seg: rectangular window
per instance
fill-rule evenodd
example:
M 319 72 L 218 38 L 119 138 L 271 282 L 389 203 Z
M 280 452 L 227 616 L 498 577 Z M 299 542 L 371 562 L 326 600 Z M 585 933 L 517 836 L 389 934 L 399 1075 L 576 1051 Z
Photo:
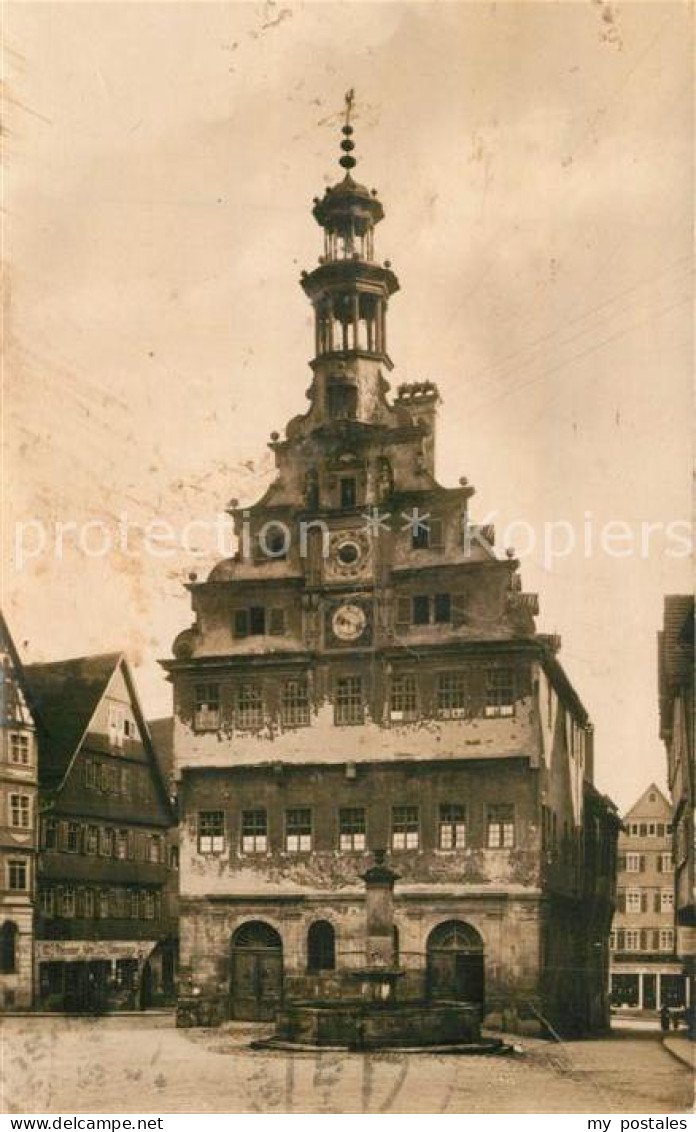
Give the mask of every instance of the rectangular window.
M 285 680 L 282 688 L 281 705 L 281 720 L 283 725 L 287 727 L 307 726 L 310 721 L 310 713 L 309 696 L 307 680 L 303 678 Z
M 641 895 L 641 891 L 638 889 L 628 889 L 626 896 L 626 912 L 634 914 L 640 913 L 642 908 Z
M 396 601 L 395 611 L 394 615 L 395 619 L 395 627 L 397 631 L 401 633 L 408 632 L 412 622 L 412 599 L 408 597 L 398 597 Z
M 194 727 L 197 731 L 217 730 L 220 725 L 220 690 L 218 684 L 203 684 L 195 686 L 195 704 Z
M 198 815 L 198 853 L 222 853 L 225 848 L 225 824 L 223 811 L 201 811 Z
M 108 919 L 110 914 L 110 893 L 108 889 L 103 889 L 99 891 L 98 898 L 98 913 L 100 919 Z
M 84 914 L 85 918 L 93 919 L 95 915 L 94 891 L 88 888 L 84 890 Z
M 267 812 L 263 809 L 242 811 L 241 838 L 242 853 L 267 853 L 268 843 Z
M 428 625 L 430 622 L 430 597 L 427 595 L 415 595 L 412 599 L 412 623 L 415 625 Z
M 439 806 L 439 848 L 444 849 L 464 848 L 466 844 L 466 809 L 463 805 L 447 803 Z
M 366 847 L 366 817 L 364 808 L 341 808 L 339 812 L 339 848 L 344 851 L 364 851 Z
M 43 818 L 43 845 L 46 850 L 55 850 L 58 846 L 58 824 L 56 818 Z
M 148 889 L 145 893 L 144 914 L 144 918 L 148 920 L 155 919 L 155 910 L 156 904 L 155 897 L 155 893 Z
M 155 834 L 149 836 L 148 845 L 148 858 L 150 863 L 161 864 L 163 861 L 163 840 L 161 835 Z
M 415 675 L 409 674 L 400 674 L 392 677 L 390 693 L 390 719 L 395 722 L 412 720 L 417 718 L 417 684 Z
M 659 933 L 659 950 L 672 952 L 674 948 L 674 933 L 672 929 L 661 929 Z
M 439 673 L 437 685 L 437 712 L 439 717 L 447 719 L 460 718 L 466 714 L 467 706 L 467 683 L 465 674 L 461 672 Z
M 92 856 L 98 855 L 99 850 L 99 832 L 98 827 L 92 825 L 88 825 L 85 834 L 85 853 Z
M 658 859 L 658 871 L 666 873 L 672 873 L 673 871 L 672 853 L 662 853 Z
M 10 824 L 13 828 L 30 829 L 31 820 L 30 799 L 29 795 L 19 794 L 10 794 Z
M 640 858 L 639 854 L 633 853 L 626 853 L 626 872 L 640 872 Z
M 251 729 L 261 727 L 263 720 L 263 703 L 260 685 L 252 682 L 246 682 L 239 685 L 236 690 L 235 726 L 240 729 Z
M 435 594 L 434 603 L 434 619 L 435 623 L 451 623 L 451 595 L 447 593 L 445 594 Z
M 8 881 L 9 889 L 13 891 L 26 891 L 28 887 L 28 865 L 26 860 L 20 859 L 8 861 Z
M 648 823 L 648 836 L 654 837 L 656 832 L 656 828 L 655 823 Z
M 334 707 L 334 721 L 336 725 L 355 725 L 364 723 L 364 707 L 362 685 L 362 678 L 358 676 L 337 677 Z
M 357 490 L 356 479 L 353 477 L 342 477 L 340 480 L 340 507 L 345 510 L 355 508 L 357 501 Z
M 39 904 L 41 913 L 46 916 L 53 916 L 55 908 L 54 893 L 54 888 L 42 888 L 39 892 Z
M 661 889 L 661 912 L 671 912 L 673 908 L 674 896 L 672 889 Z
M 640 948 L 640 932 L 637 930 L 628 929 L 625 933 L 625 950 L 630 951 L 638 951 Z
M 127 830 L 120 829 L 116 831 L 115 839 L 116 857 L 120 860 L 126 860 L 128 857 L 128 851 L 129 839 Z
M 265 635 L 266 622 L 265 607 L 251 607 L 249 610 L 249 635 Z
M 429 516 L 423 516 L 421 521 L 413 523 L 411 534 L 411 545 L 413 550 L 428 549 L 431 544 L 431 534 Z
M 65 918 L 74 918 L 76 911 L 76 893 L 74 888 L 70 886 L 60 890 L 60 914 Z
M 114 830 L 108 827 L 100 829 L 100 855 L 104 857 L 113 857 L 114 853 Z
M 236 609 L 233 613 L 234 636 L 237 638 L 244 638 L 248 636 L 249 630 L 248 610 L 244 609 Z
M 665 827 L 664 823 L 657 823 L 656 829 L 658 838 L 663 838 L 665 835 Z
M 129 914 L 131 919 L 139 919 L 139 891 L 136 889 L 131 889 L 128 894 Z
M 77 823 L 69 822 L 67 826 L 66 851 L 72 853 L 78 853 L 80 849 L 80 825 Z
M 514 805 L 510 804 L 488 805 L 487 816 L 487 848 L 509 848 L 514 847 L 515 839 Z
M 109 741 L 112 746 L 119 747 L 123 747 L 124 729 L 124 711 L 121 706 L 114 704 L 108 704 L 108 731 Z
M 414 850 L 419 848 L 420 837 L 419 818 L 419 808 L 415 806 L 395 806 L 392 810 L 392 849 L 397 850 Z
M 514 686 L 514 674 L 511 668 L 494 668 L 488 670 L 486 674 L 486 691 L 485 716 L 491 718 L 512 716 L 514 712 L 515 691 Z
M 609 944 L 610 950 L 612 951 L 616 950 L 616 931 L 613 929 L 610 933 Z
M 10 759 L 11 763 L 21 766 L 28 766 L 30 759 L 30 739 L 29 735 L 20 733 L 10 733 Z
M 100 767 L 98 761 L 86 757 L 84 765 L 85 788 L 91 790 L 100 790 Z
M 311 810 L 306 808 L 290 809 L 286 811 L 286 851 L 291 852 L 303 852 L 310 851 L 312 847 L 312 829 Z
M 285 609 L 281 607 L 272 607 L 269 612 L 269 635 L 283 636 L 286 632 L 286 622 Z

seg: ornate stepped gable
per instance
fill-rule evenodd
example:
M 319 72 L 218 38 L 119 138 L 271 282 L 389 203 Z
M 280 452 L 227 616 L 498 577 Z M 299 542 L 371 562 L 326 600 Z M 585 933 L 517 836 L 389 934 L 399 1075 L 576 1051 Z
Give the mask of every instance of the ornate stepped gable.
M 493 549 L 494 529 L 477 530 L 469 521 L 468 504 L 474 490 L 463 477 L 456 488 L 442 487 L 434 476 L 437 387 L 430 381 L 399 385 L 393 398 L 385 374 L 394 368 L 387 351 L 387 309 L 399 285 L 390 263 L 375 259 L 375 228 L 385 214 L 376 193 L 353 180 L 355 160 L 349 107 L 342 141 L 344 178 L 314 201 L 313 215 L 324 232 L 324 251 L 315 270 L 302 273 L 301 284 L 315 311 L 315 343 L 308 411 L 290 420 L 284 437 L 272 432 L 270 443 L 278 474 L 262 498 L 247 510 L 231 502 L 239 548 L 234 557 L 217 563 L 206 582 L 190 584 L 197 622 L 177 637 L 173 651 L 178 661 L 209 657 L 357 648 L 375 650 L 400 644 L 438 645 L 468 641 L 529 639 L 535 636 L 536 595 L 524 594 L 513 550 L 500 559 Z

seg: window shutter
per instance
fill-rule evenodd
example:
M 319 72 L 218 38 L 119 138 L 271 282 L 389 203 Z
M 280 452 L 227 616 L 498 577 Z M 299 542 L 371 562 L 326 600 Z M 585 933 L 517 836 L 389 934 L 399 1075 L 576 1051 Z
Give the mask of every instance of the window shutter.
M 659 913 L 661 909 L 661 902 L 659 889 L 654 892 L 653 909 L 654 911 Z
M 648 933 L 645 929 L 640 932 L 640 950 L 648 950 Z
M 618 911 L 622 913 L 626 913 L 626 894 L 624 889 L 619 889 L 617 893 L 617 901 Z
M 657 860 L 657 869 L 658 873 L 663 871 L 662 864 L 662 855 L 658 853 Z
M 458 627 L 466 623 L 467 619 L 466 614 L 466 595 L 462 592 L 452 594 L 452 623 L 454 627 Z
M 285 611 L 283 608 L 270 608 L 269 621 L 269 635 L 284 635 L 286 630 Z
M 407 631 L 411 623 L 411 599 L 408 597 L 399 597 L 396 601 L 396 609 L 395 622 L 397 631 Z
M 640 855 L 639 862 L 639 871 L 641 872 L 645 872 L 645 864 L 646 860 L 644 855 Z
M 234 633 L 235 637 L 240 638 L 247 637 L 249 629 L 248 620 L 248 611 L 245 609 L 239 609 L 234 612 Z
M 641 912 L 646 913 L 648 910 L 648 892 L 641 892 Z
M 427 521 L 430 529 L 430 547 L 434 549 L 440 549 L 444 546 L 443 539 L 443 523 L 442 519 L 436 518 L 432 518 Z
M 654 930 L 652 934 L 652 948 L 654 951 L 658 951 L 660 947 L 660 939 L 658 930 Z
M 626 855 L 622 853 L 618 855 L 617 866 L 619 871 L 625 871 L 626 867 Z

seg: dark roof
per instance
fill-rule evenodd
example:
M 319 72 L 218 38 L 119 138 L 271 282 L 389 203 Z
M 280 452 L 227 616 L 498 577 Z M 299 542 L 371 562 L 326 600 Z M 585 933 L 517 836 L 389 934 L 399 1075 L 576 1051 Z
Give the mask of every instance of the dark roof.
M 174 792 L 175 769 L 174 764 L 174 720 L 171 716 L 148 721 L 148 726 L 160 772 L 167 785 L 170 795 Z
M 56 784 L 61 781 L 83 737 L 112 676 L 122 657 L 120 653 L 109 653 L 43 664 L 25 665 L 24 673 L 41 730 L 46 738 L 40 762 L 41 778 Z
M 693 680 L 694 666 L 694 597 L 690 595 L 667 595 L 664 600 L 664 616 L 663 629 L 658 634 L 658 676 L 661 735 L 665 739 L 671 731 L 672 698 L 678 686 Z

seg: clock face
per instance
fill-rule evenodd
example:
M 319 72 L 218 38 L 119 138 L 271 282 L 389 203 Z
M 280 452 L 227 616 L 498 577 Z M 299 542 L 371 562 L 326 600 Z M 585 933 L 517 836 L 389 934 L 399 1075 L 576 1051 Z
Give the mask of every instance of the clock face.
M 367 623 L 366 613 L 361 606 L 350 603 L 346 603 L 337 608 L 332 615 L 332 626 L 334 634 L 342 641 L 353 641 L 358 639 L 364 631 Z
M 350 580 L 368 577 L 372 571 L 372 547 L 369 539 L 363 529 L 334 531 L 330 537 L 329 553 L 324 566 L 326 581 Z

